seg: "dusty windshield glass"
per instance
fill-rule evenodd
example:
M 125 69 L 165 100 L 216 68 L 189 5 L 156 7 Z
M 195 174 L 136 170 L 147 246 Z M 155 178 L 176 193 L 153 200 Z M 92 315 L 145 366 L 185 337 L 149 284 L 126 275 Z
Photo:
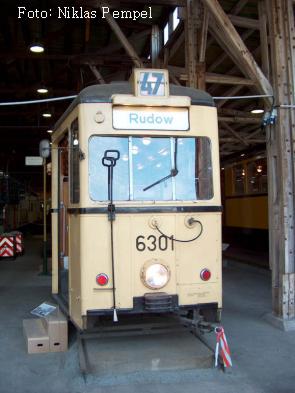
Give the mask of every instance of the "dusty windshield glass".
M 107 170 L 102 164 L 102 158 L 106 149 L 115 149 L 120 151 L 120 157 L 114 169 L 114 200 L 134 200 L 157 201 L 209 199 L 213 198 L 211 151 L 210 139 L 203 137 L 195 138 L 151 137 L 116 137 L 92 136 L 89 140 L 89 191 L 91 199 L 98 201 L 108 201 L 108 185 Z M 177 173 L 173 171 L 177 168 Z

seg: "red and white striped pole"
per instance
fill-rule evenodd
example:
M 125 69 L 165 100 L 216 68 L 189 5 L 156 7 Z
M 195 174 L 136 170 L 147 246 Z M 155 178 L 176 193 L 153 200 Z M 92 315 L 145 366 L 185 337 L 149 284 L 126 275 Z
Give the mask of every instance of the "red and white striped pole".
M 216 341 L 215 358 L 215 367 L 219 366 L 218 365 L 218 361 L 219 351 L 220 351 L 224 366 L 226 368 L 232 367 L 232 364 L 230 351 L 226 338 L 223 327 L 216 327 L 215 329 L 216 337 L 217 343 Z

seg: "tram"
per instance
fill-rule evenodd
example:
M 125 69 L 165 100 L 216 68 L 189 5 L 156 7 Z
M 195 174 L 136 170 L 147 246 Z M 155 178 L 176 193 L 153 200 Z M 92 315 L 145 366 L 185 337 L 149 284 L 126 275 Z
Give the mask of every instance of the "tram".
M 151 314 L 184 312 L 191 315 L 199 312 L 209 319 L 219 317 L 222 304 L 221 249 L 221 210 L 219 154 L 217 114 L 212 98 L 203 91 L 169 84 L 168 70 L 134 69 L 130 82 L 124 82 L 90 86 L 82 90 L 55 126 L 51 144 L 52 164 L 52 291 L 56 299 L 65 306 L 70 318 L 79 330 L 87 329 L 89 319 L 95 316 L 112 319 L 114 323 L 127 314 Z
M 221 175 L 223 191 L 223 237 L 224 241 L 237 248 L 250 250 L 258 255 L 262 253 L 267 256 L 268 250 L 268 194 L 267 171 L 267 161 L 265 151 L 261 151 L 254 154 L 247 154 L 231 162 L 225 163 Z M 258 264 L 267 266 L 263 260 Z

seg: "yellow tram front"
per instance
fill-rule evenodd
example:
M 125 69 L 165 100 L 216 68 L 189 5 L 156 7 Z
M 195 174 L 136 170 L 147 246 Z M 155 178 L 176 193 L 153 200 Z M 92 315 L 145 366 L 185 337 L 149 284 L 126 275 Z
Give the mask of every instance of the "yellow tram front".
M 116 321 L 121 315 L 131 313 L 156 313 L 201 310 L 205 316 L 215 316 L 221 308 L 221 211 L 219 169 L 219 153 L 216 109 L 210 96 L 203 91 L 177 86 L 169 86 L 167 71 L 158 70 L 134 69 L 132 84 L 126 82 L 92 86 L 83 90 L 58 123 L 52 139 L 52 171 L 53 277 L 53 292 L 66 307 L 73 322 L 83 330 L 87 325 L 87 317 L 110 315 Z

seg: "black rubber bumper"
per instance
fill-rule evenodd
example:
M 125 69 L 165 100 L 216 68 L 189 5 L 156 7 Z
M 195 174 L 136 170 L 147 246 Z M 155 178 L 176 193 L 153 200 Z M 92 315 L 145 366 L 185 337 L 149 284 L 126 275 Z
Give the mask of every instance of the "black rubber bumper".
M 165 293 L 150 293 L 143 296 L 133 298 L 133 309 L 117 309 L 118 314 L 143 314 L 160 313 L 164 313 L 177 312 L 181 310 L 208 309 L 218 309 L 218 303 L 210 303 L 187 305 L 183 305 L 179 306 L 179 302 L 178 295 L 169 295 Z M 96 316 L 111 315 L 114 311 L 111 309 L 99 309 L 97 310 L 91 310 L 87 311 L 87 315 L 92 316 Z

